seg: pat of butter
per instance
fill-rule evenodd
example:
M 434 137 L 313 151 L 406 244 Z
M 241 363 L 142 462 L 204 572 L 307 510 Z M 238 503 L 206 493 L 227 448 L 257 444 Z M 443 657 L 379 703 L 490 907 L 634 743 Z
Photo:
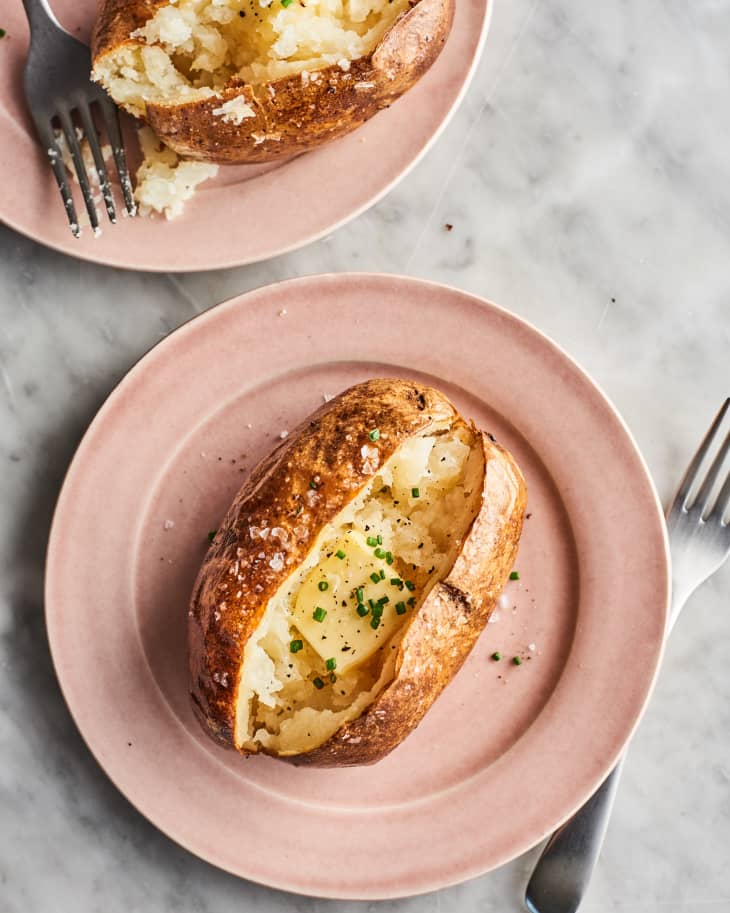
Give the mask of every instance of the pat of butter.
M 366 538 L 358 532 L 350 531 L 325 553 L 326 557 L 310 572 L 301 585 L 293 611 L 296 626 L 303 636 L 324 661 L 335 658 L 337 672 L 343 672 L 366 659 L 385 643 L 407 618 L 412 609 L 398 616 L 395 604 L 406 601 L 412 594 L 389 582 L 398 576 L 394 568 L 375 556 L 373 548 L 367 545 Z M 365 617 L 358 616 L 356 591 L 359 587 L 363 590 L 364 605 L 387 596 L 389 601 L 384 604 L 380 624 L 376 630 L 371 625 L 373 615 L 371 609 Z M 375 584 L 370 575 L 380 575 L 382 570 L 384 577 Z M 327 612 L 322 621 L 316 621 L 315 614 L 322 617 L 322 611 Z M 320 589 L 320 583 L 327 584 L 326 589 Z M 344 559 L 337 556 L 337 552 L 344 553 Z

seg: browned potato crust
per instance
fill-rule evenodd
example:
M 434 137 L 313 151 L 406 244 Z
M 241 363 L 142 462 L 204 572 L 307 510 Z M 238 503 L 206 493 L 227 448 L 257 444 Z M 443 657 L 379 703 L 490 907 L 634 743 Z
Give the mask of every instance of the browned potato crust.
M 235 747 L 235 711 L 244 645 L 261 621 L 267 602 L 310 551 L 321 530 L 361 491 L 377 471 L 362 463 L 361 446 L 369 428 L 379 428 L 380 466 L 410 437 L 464 424 L 452 404 L 436 389 L 409 381 L 376 379 L 351 388 L 316 412 L 257 467 L 234 501 L 206 557 L 194 589 L 189 616 L 189 647 L 192 702 L 198 719 L 209 734 L 226 747 Z M 394 677 L 361 716 L 344 725 L 320 747 L 287 759 L 299 764 L 338 766 L 372 763 L 387 754 L 412 731 L 464 661 L 486 623 L 512 567 L 519 540 L 526 501 L 525 482 L 511 456 L 483 432 L 476 439 L 484 450 L 484 472 L 479 507 L 448 576 L 435 586 L 409 620 L 398 649 Z M 260 517 L 286 531 L 290 543 L 286 567 L 272 571 L 269 559 L 277 547 L 274 542 L 251 539 L 250 526 Z M 231 581 L 244 563 L 249 562 L 246 592 L 237 600 Z M 316 498 L 311 498 L 310 481 L 317 480 Z M 225 614 L 214 610 L 225 601 Z
M 317 69 L 318 79 L 304 82 L 299 74 L 253 87 L 233 78 L 217 97 L 173 105 L 147 104 L 146 119 L 159 137 L 177 153 L 213 163 L 225 164 L 265 162 L 290 157 L 349 133 L 398 98 L 417 82 L 439 56 L 452 26 L 455 0 L 414 0 L 409 11 L 391 26 L 372 53 L 353 61 L 348 72 L 335 65 Z M 136 43 L 128 37 L 134 30 L 142 27 L 167 0 L 104 0 L 93 34 L 92 53 L 94 66 L 121 45 Z M 240 124 L 230 123 L 211 113 L 220 105 L 240 95 L 256 114 L 246 119 Z

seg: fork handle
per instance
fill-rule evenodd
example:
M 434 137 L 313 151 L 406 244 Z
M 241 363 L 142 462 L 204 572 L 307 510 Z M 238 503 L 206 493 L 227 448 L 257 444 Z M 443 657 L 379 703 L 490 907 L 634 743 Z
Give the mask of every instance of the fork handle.
M 530 913 L 575 913 L 583 899 L 603 844 L 626 754 L 625 752 L 599 788 L 573 816 L 555 831 L 547 843 L 534 869 L 525 893 L 525 903 Z M 681 611 L 695 588 L 684 586 L 673 576 L 671 608 L 666 627 L 665 640 L 669 635 Z
M 22 0 L 30 26 L 32 32 L 47 30 L 54 27 L 60 29 L 61 27 L 56 18 L 47 0 Z
M 546 845 L 537 863 L 527 887 L 525 897 L 526 907 L 533 913 L 575 913 L 583 899 L 604 840 L 625 758 L 625 753 L 599 788 L 583 806 L 563 825 L 555 831 Z

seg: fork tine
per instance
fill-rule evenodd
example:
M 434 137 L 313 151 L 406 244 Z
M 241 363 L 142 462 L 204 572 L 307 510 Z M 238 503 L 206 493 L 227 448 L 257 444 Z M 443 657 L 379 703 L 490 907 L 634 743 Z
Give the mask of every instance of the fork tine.
M 85 134 L 92 152 L 102 194 L 109 219 L 112 224 L 116 223 L 116 214 L 113 196 L 104 159 L 102 153 L 97 130 L 90 109 L 84 101 L 77 106 L 82 122 Z
M 59 110 L 57 115 L 70 151 L 77 177 L 85 203 L 91 226 L 95 233 L 98 231 L 99 225 L 98 218 L 85 166 L 74 126 L 68 111 Z
M 109 100 L 105 98 L 98 102 L 104 121 L 109 138 L 127 211 L 133 217 L 136 213 L 136 204 L 133 197 L 133 192 L 120 130 L 118 108 Z
M 695 481 L 701 465 L 709 450 L 716 433 L 722 422 L 730 406 L 730 399 L 728 397 L 719 411 L 698 449 L 682 479 L 672 504 L 672 508 L 686 509 L 691 489 Z
M 49 125 L 36 121 L 37 130 L 55 177 L 62 199 L 73 236 L 79 238 L 81 234 L 76 210 L 65 167 L 61 150 L 57 142 L 53 131 Z
M 719 492 L 713 508 L 709 516 L 715 517 L 720 521 L 730 508 L 730 471 L 727 476 L 722 487 Z
M 711 500 L 712 490 L 720 474 L 721 470 L 730 448 L 730 430 L 726 436 L 705 477 L 694 501 L 694 505 L 699 506 L 703 516 L 708 515 L 711 511 L 712 505 Z

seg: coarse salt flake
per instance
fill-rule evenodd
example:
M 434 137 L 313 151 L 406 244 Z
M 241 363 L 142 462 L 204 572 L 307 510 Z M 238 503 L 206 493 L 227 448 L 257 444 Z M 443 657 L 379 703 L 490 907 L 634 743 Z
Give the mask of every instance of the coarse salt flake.
M 169 530 L 173 528 L 175 524 L 174 525 L 174 520 L 168 519 L 164 521 L 163 527 L 165 530 Z

